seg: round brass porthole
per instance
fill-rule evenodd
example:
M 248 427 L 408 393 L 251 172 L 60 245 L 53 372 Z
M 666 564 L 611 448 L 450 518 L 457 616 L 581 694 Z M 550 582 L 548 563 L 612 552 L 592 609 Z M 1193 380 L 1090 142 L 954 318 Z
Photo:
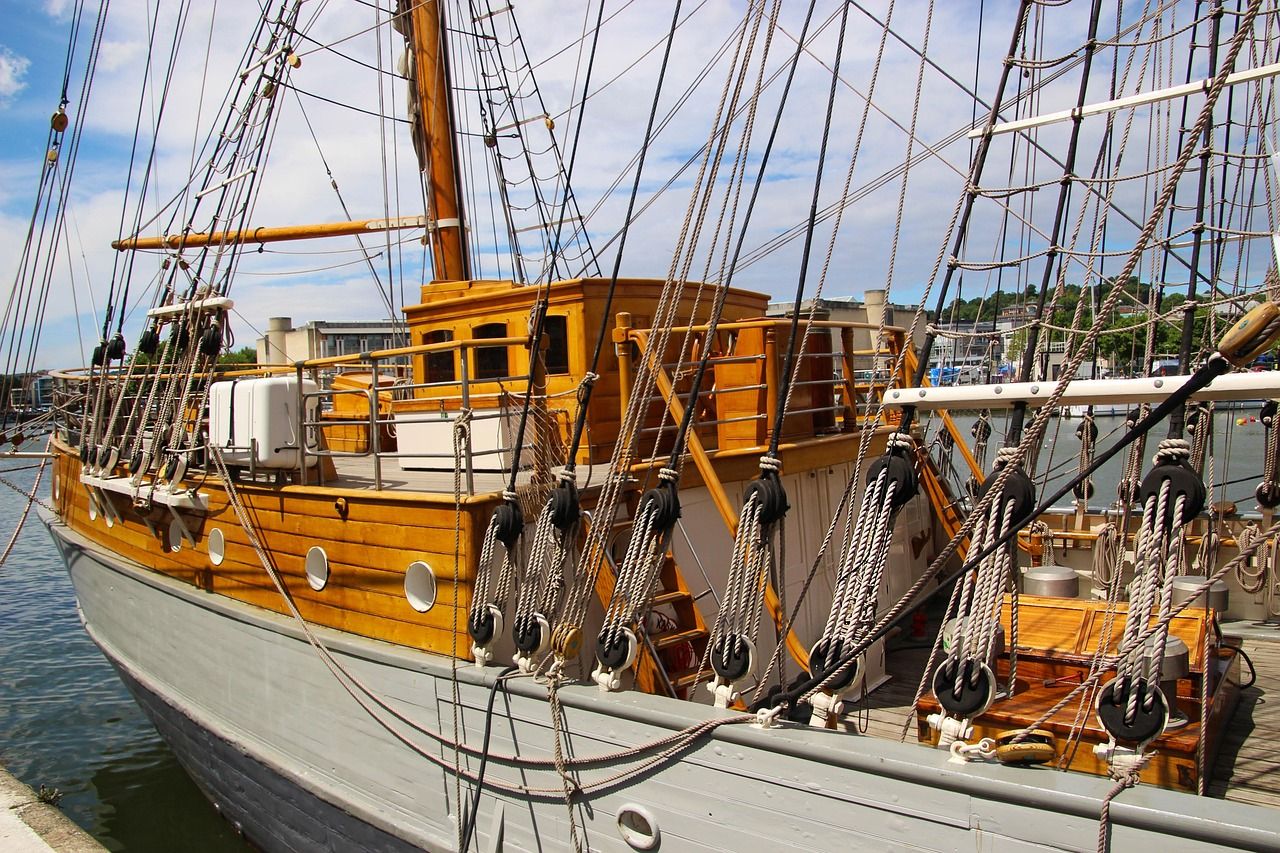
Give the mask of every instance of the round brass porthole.
M 410 605 L 418 612 L 427 612 L 435 605 L 437 594 L 437 585 L 434 573 L 428 564 L 422 561 L 416 561 L 411 563 L 406 572 L 404 586 L 405 595 Z
M 219 566 L 225 561 L 225 538 L 223 532 L 218 528 L 213 528 L 210 532 L 207 538 L 207 544 L 209 560 L 213 566 Z
M 319 546 L 313 546 L 308 552 L 305 559 L 305 571 L 309 585 L 318 592 L 326 587 L 329 576 L 329 562 L 325 550 Z

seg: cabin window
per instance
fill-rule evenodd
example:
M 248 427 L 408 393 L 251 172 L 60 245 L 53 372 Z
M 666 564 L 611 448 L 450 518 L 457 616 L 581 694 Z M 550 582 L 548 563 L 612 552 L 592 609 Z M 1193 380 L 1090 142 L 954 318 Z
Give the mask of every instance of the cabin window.
M 441 382 L 451 382 L 456 380 L 455 369 L 455 350 L 436 351 L 425 354 L 426 382 L 430 383 Z M 453 333 L 448 330 L 435 330 L 427 333 L 424 342 L 428 344 L 446 343 L 453 340 Z
M 569 373 L 569 353 L 567 333 L 567 316 L 546 316 L 544 320 L 544 333 L 547 344 L 544 355 L 547 374 L 552 375 Z
M 476 347 L 475 355 L 476 378 L 481 380 L 506 378 L 509 374 L 507 346 L 491 346 L 489 347 Z M 502 338 L 507 336 L 507 328 L 505 323 L 493 323 L 475 327 L 472 332 L 473 338 L 480 339 Z

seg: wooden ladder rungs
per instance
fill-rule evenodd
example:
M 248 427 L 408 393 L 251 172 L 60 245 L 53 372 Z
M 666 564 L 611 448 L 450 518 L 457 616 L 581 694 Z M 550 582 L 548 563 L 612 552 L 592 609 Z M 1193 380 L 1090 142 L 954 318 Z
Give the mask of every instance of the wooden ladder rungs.
M 655 595 L 652 600 L 651 606 L 657 606 L 665 604 L 674 604 L 692 600 L 692 596 L 689 592 L 682 590 L 663 590 Z
M 710 635 L 705 629 L 694 628 L 666 633 L 651 635 L 650 639 L 655 649 L 660 651 L 683 642 L 690 642 L 706 638 Z
M 715 677 L 714 671 L 710 668 L 704 669 L 692 668 L 675 672 L 669 674 L 669 681 L 675 689 L 679 690 L 691 687 L 696 683 L 709 684 Z

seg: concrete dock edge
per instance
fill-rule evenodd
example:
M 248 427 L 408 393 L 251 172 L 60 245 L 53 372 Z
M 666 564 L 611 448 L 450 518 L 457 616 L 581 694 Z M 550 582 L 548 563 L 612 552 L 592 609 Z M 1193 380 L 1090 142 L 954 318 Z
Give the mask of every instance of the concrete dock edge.
M 55 806 L 41 802 L 33 790 L 0 767 L 0 850 L 10 853 L 103 853 L 106 849 Z

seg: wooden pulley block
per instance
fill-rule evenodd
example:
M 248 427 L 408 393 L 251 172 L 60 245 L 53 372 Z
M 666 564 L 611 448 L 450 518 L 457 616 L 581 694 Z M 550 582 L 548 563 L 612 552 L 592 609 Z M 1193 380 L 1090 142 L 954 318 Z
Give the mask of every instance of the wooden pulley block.
M 1222 356 L 1238 367 L 1246 366 L 1275 343 L 1277 337 L 1280 333 L 1280 307 L 1269 301 L 1256 305 L 1231 327 L 1223 338 L 1218 349 Z
M 1055 740 L 1051 733 L 1042 729 L 1019 729 L 1001 732 L 996 739 L 995 756 L 1001 764 L 1045 764 L 1054 760 L 1056 756 Z M 1024 739 L 1014 742 L 1020 735 Z
M 583 637 L 581 629 L 575 626 L 560 626 L 553 632 L 551 644 L 553 652 L 560 658 L 573 658 L 578 656 L 582 647 Z

